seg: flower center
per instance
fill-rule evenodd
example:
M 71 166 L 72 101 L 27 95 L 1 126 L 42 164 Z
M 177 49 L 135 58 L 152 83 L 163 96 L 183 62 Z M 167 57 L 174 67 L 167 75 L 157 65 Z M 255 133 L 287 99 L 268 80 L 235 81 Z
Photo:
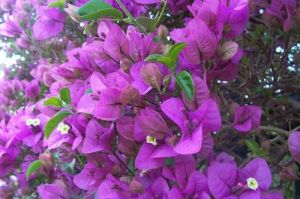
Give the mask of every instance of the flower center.
M 26 121 L 26 125 L 29 126 L 39 126 L 41 121 L 39 120 L 41 119 L 36 118 L 34 119 L 27 119 Z
M 155 138 L 151 136 L 147 136 L 146 138 L 146 142 L 149 144 L 151 144 L 155 146 L 157 145 L 157 141 L 156 138 Z
M 63 135 L 68 133 L 68 132 L 70 128 L 67 124 L 61 123 L 60 122 L 57 128 L 58 131 L 62 133 L 60 134 L 64 134 Z
M 249 177 L 251 178 L 247 178 L 247 186 L 248 188 L 253 190 L 257 190 L 259 186 L 259 184 L 255 178 Z

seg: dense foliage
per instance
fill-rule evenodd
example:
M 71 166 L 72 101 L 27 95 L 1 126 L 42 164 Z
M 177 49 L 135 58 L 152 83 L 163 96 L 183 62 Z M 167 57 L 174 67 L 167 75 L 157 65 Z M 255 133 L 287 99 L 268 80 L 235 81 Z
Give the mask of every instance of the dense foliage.
M 14 62 L 1 65 L 4 75 L 0 83 L 0 198 L 12 198 L 73 199 L 77 198 L 122 199 L 128 198 L 147 199 L 276 199 L 299 197 L 300 125 L 299 65 L 300 61 L 300 1 L 294 0 L 93 0 L 0 0 L 1 21 L 0 28 L 1 48 Z

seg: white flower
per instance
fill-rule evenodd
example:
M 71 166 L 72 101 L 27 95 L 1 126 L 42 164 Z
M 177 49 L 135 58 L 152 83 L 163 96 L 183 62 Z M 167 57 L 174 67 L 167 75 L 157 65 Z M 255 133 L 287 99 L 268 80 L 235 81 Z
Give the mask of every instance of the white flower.
M 41 122 L 40 119 L 36 118 L 32 120 L 32 124 L 33 126 L 37 126 L 40 125 Z
M 248 188 L 253 190 L 257 190 L 259 186 L 259 184 L 255 178 L 250 177 L 248 178 L 247 179 L 247 186 Z
M 27 119 L 26 121 L 26 125 L 29 126 L 33 125 L 32 124 L 32 119 Z
M 60 134 L 64 134 L 63 135 L 68 133 L 68 132 L 70 128 L 70 126 L 67 126 L 69 125 L 63 123 L 59 123 L 59 124 L 57 128 L 58 131 L 62 133 Z
M 151 136 L 147 136 L 146 138 L 146 142 L 155 146 L 157 145 L 157 141 L 156 138 L 155 138 Z
M 36 118 L 34 119 L 27 119 L 26 121 L 26 125 L 28 126 L 32 126 L 30 125 L 35 126 L 39 126 L 41 122 L 40 119 Z

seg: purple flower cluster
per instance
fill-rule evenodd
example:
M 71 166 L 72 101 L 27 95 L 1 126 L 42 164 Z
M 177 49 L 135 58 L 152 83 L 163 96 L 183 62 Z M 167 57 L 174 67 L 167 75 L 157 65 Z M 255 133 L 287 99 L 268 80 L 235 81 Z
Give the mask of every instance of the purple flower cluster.
M 157 198 L 172 199 L 176 198 L 221 199 L 283 199 L 281 191 L 271 191 L 272 173 L 266 160 L 261 158 L 253 158 L 244 165 L 238 167 L 238 161 L 232 156 L 226 153 L 214 150 L 214 135 L 222 131 L 221 100 L 213 86 L 216 81 L 232 81 L 236 78 L 243 51 L 236 38 L 242 34 L 249 20 L 248 0 L 213 0 L 177 1 L 167 0 L 170 10 L 173 15 L 189 12 L 189 17 L 184 17 L 184 27 L 169 30 L 163 26 L 150 33 L 142 33 L 134 24 L 126 25 L 107 20 L 98 21 L 95 35 L 89 35 L 81 46 L 72 39 L 67 43 L 62 42 L 52 48 L 61 48 L 62 58 L 47 59 L 46 55 L 40 55 L 30 73 L 31 80 L 7 79 L 1 82 L 0 107 L 0 175 L 7 185 L 0 189 L 0 193 L 6 197 L 13 193 L 18 196 L 39 194 L 42 199 L 59 198 L 67 199 L 79 196 L 85 198 L 107 198 L 114 199 L 135 198 L 140 199 Z M 0 2 L 0 7 L 10 15 L 0 26 L 0 34 L 6 37 L 16 38 L 18 48 L 29 49 L 32 43 L 45 42 L 51 38 L 54 43 L 67 37 L 62 36 L 71 21 L 67 13 L 59 8 L 51 8 L 46 5 L 56 1 L 43 2 L 32 0 L 5 0 Z M 247 133 L 259 127 L 263 111 L 260 107 L 253 105 L 241 105 L 233 108 L 232 123 L 228 125 L 239 132 Z M 291 16 L 297 6 L 294 1 L 273 0 L 265 12 L 269 15 L 275 16 L 283 25 L 285 31 L 291 30 Z M 125 7 L 136 17 L 158 7 L 160 2 L 156 0 L 122 0 Z M 171 67 L 162 61 L 149 59 L 152 55 L 168 57 L 174 44 L 184 43 L 185 47 L 175 59 L 176 63 Z M 300 137 L 298 132 L 294 132 L 289 139 L 289 145 L 292 156 L 296 161 L 300 162 Z M 183 71 L 188 74 L 192 83 L 191 96 L 182 87 L 178 77 Z M 114 7 L 121 10 L 116 1 L 105 1 Z M 34 160 L 41 164 L 31 173 Z M 11 186 L 9 176 L 16 176 L 15 184 Z M 14 107 L 14 114 L 7 114 L 8 107 Z M 80 6 L 88 1 L 75 1 L 74 5 Z M 60 114 L 66 114 L 59 121 Z M 29 34 L 26 29 L 32 30 Z

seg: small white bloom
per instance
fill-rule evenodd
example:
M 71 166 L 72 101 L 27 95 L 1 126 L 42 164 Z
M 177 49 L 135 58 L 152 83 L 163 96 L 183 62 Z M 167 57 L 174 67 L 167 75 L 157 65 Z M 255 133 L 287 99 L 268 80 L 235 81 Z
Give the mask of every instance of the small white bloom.
M 63 127 L 64 123 L 62 123 L 62 122 L 58 124 L 57 129 L 59 131 L 61 131 L 62 127 Z
M 248 188 L 253 190 L 257 190 L 259 186 L 259 184 L 255 178 L 250 177 L 248 178 L 247 179 L 247 186 Z
M 27 119 L 26 121 L 26 125 L 29 126 L 31 126 L 33 122 L 32 119 Z
M 41 123 L 40 119 L 36 118 L 34 119 L 27 119 L 26 121 L 26 125 L 28 126 L 32 126 L 30 125 L 35 126 L 36 126 L 40 125 L 40 121 Z
M 14 184 L 13 185 L 17 186 L 19 183 L 18 182 L 18 178 L 16 176 L 12 175 L 9 177 L 10 181 Z
M 157 141 L 156 138 L 155 138 L 151 136 L 147 136 L 146 138 L 146 142 L 155 146 L 157 145 Z
M 34 119 L 32 119 L 32 125 L 35 126 L 39 126 L 41 122 L 40 119 L 36 118 Z
M 61 123 L 60 122 L 57 128 L 58 131 L 62 133 L 60 134 L 64 134 L 63 135 L 68 133 L 68 132 L 70 128 L 67 124 Z

